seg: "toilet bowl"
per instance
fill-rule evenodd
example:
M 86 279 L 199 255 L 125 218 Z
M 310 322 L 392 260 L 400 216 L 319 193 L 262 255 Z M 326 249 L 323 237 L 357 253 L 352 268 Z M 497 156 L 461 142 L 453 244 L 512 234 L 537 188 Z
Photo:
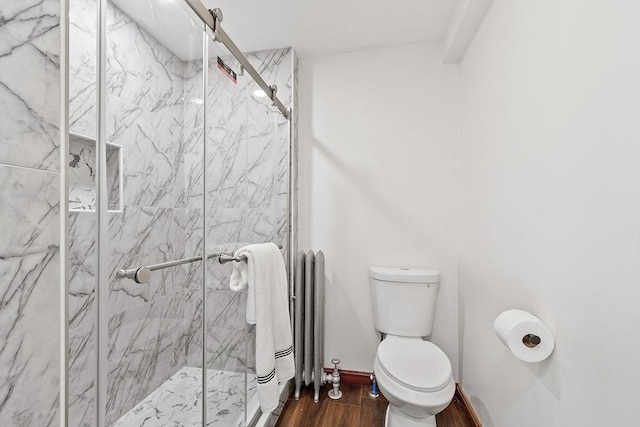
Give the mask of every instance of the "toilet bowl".
M 385 427 L 415 427 L 436 426 L 435 415 L 445 409 L 451 401 L 455 392 L 455 382 L 452 375 L 451 365 L 446 355 L 433 343 L 417 338 L 389 336 L 380 344 L 374 361 L 374 371 L 380 390 L 389 402 L 385 423 Z
M 453 378 L 451 364 L 445 353 L 434 344 L 422 338 L 432 335 L 434 317 L 439 281 L 439 271 L 431 269 L 380 267 L 370 267 L 370 279 L 374 327 L 386 337 L 379 345 L 374 360 L 374 372 L 380 390 L 389 402 L 385 423 L 385 427 L 417 427 L 436 426 L 436 414 L 444 410 L 450 404 L 455 392 L 455 382 Z

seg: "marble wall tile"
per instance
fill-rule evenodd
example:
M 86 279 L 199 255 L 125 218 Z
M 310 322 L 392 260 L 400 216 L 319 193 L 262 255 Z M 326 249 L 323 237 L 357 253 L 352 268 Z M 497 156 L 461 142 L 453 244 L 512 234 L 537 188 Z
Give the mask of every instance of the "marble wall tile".
M 207 291 L 214 290 L 222 290 L 229 289 L 229 281 L 232 270 L 232 264 L 221 264 L 215 259 L 211 259 L 208 261 L 207 272 L 207 280 L 206 285 Z M 234 249 L 236 245 L 229 245 L 229 249 Z M 244 244 L 238 242 L 236 246 L 240 247 Z M 218 249 L 215 250 L 217 253 Z
M 60 46 L 60 5 L 59 0 L 0 1 L 0 115 L 2 122 L 0 129 L 0 163 L 52 171 L 59 171 L 59 118 L 60 84 L 59 56 Z
M 182 71 L 183 83 L 183 101 L 182 123 L 185 128 L 194 129 L 201 129 L 204 125 L 204 91 L 203 60 L 195 60 L 193 61 L 184 62 Z
M 199 289 L 185 290 L 186 295 L 183 332 L 177 344 L 181 350 L 184 356 L 184 366 L 195 367 L 202 367 L 202 353 L 203 346 L 202 342 L 203 334 L 202 330 L 203 320 L 203 295 L 202 286 Z
M 177 208 L 203 209 L 204 181 L 204 129 L 197 129 L 183 128 L 181 141 L 178 145 L 178 152 L 176 156 L 176 162 L 175 169 L 176 177 L 174 193 L 175 200 L 174 205 Z
M 227 327 L 239 329 L 243 329 L 248 326 L 246 320 L 246 315 L 245 311 L 240 309 L 246 307 L 246 301 L 247 295 L 243 292 L 235 292 L 228 289 L 217 290 L 212 288 L 207 294 L 208 298 L 207 302 L 208 312 L 207 314 L 210 326 L 214 328 L 221 327 Z
M 97 119 L 96 102 L 96 85 L 95 81 L 92 83 L 70 77 L 69 88 L 69 128 L 71 132 L 90 137 L 95 138 L 96 134 L 96 123 Z
M 0 328 L 0 369 L 0 419 L 10 425 L 21 425 L 58 426 L 59 372 L 59 243 L 60 239 L 59 232 L 59 175 L 55 174 L 0 165 L 0 180 L 3 184 L 0 190 L 0 275 L 0 305 L 2 313 Z
M 97 38 L 97 14 L 98 0 L 69 0 L 69 14 L 71 18 L 69 22 L 69 63 L 70 81 L 79 80 L 88 83 L 95 83 L 97 76 L 96 72 L 97 56 L 96 50 Z
M 109 218 L 109 273 L 109 313 L 119 313 L 148 302 L 171 293 L 174 289 L 171 269 L 154 271 L 148 284 L 139 284 L 127 279 L 119 279 L 115 277 L 116 272 L 121 269 L 173 261 L 173 209 L 147 207 L 125 206 L 123 213 L 110 213 Z
M 241 208 L 247 206 L 247 152 L 246 129 L 244 125 L 234 129 L 230 128 L 223 129 L 219 127 L 210 129 L 208 142 L 207 187 L 207 199 L 218 208 Z M 212 141 L 215 137 L 219 138 L 217 143 Z
M 173 210 L 174 232 L 174 258 L 178 259 L 198 256 L 202 256 L 203 246 L 203 216 L 202 209 L 183 209 L 177 208 Z M 202 263 L 183 264 L 183 266 L 195 266 L 196 269 L 202 269 Z M 185 287 L 191 288 L 188 279 L 181 279 Z M 173 279 L 178 281 L 178 278 Z
M 96 85 L 97 79 L 96 68 L 97 58 L 96 54 L 97 14 L 97 0 L 70 0 L 69 5 L 69 73 L 69 131 L 93 138 L 96 137 L 97 112 L 96 107 Z
M 271 208 L 253 208 L 248 210 L 246 215 L 240 235 L 240 240 L 244 242 L 259 243 L 273 242 L 277 244 L 281 243 L 276 241 L 276 220 L 275 209 Z
M 108 8 L 107 25 L 107 88 L 108 92 L 121 98 L 148 111 L 152 111 L 182 102 L 182 90 L 176 91 L 174 84 L 176 80 L 182 80 L 183 70 L 183 62 L 168 49 L 159 43 L 128 16 L 114 6 Z
M 59 171 L 59 129 L 60 75 L 59 64 L 60 30 L 60 4 L 58 0 L 25 0 L 21 1 L 0 1 L 0 163 L 0 236 L 0 342 L 4 343 L 0 348 L 0 418 L 7 425 L 21 425 L 58 426 L 59 376 L 59 244 L 59 175 L 55 172 Z M 10 167 L 5 165 L 35 168 L 31 170 Z
M 256 102 L 251 102 L 248 137 L 247 193 L 250 207 L 270 208 L 273 204 L 276 186 L 275 180 L 277 175 L 275 151 L 276 142 L 275 137 L 275 117 L 270 107 L 265 107 Z
M 282 117 L 277 117 L 275 127 L 276 136 L 274 139 L 276 145 L 274 150 L 275 152 L 276 169 L 275 206 L 282 208 L 286 208 L 289 202 L 290 158 L 290 137 L 289 122 Z
M 116 143 L 120 145 L 125 145 L 123 139 L 123 134 L 132 130 L 139 121 L 149 117 L 149 113 L 138 106 L 130 103 L 115 95 L 107 93 L 106 100 L 106 130 L 108 142 Z
M 206 364 L 209 369 L 214 369 L 237 372 L 248 372 L 248 349 L 247 344 L 249 337 L 248 326 L 241 329 L 217 326 L 219 327 L 207 329 L 207 359 Z
M 184 366 L 201 367 L 202 345 L 202 330 L 203 262 L 196 262 L 172 268 L 173 282 L 176 287 L 182 287 L 185 294 L 182 332 L 176 346 L 184 357 Z M 174 209 L 174 259 L 203 255 L 203 224 L 202 209 Z
M 277 113 L 271 112 L 274 128 L 271 128 L 271 124 L 261 119 L 255 112 L 249 125 L 254 127 L 250 132 L 251 136 L 263 134 L 272 140 L 276 165 L 274 172 L 275 186 L 273 190 L 275 199 L 270 199 L 279 207 L 288 207 L 289 177 L 289 121 Z M 251 53 L 247 55 L 250 61 L 262 74 L 266 81 L 275 83 L 278 87 L 278 96 L 285 105 L 291 108 L 293 100 L 294 57 L 292 48 L 281 49 Z M 263 105 L 265 109 L 273 111 L 268 100 L 257 98 L 255 102 Z M 257 179 L 267 179 L 257 174 Z M 254 107 L 253 111 L 259 111 Z M 256 200 L 260 200 L 259 196 Z
M 163 108 L 151 113 L 145 112 L 133 123 L 114 136 L 109 141 L 123 146 L 124 174 L 124 206 L 144 206 L 170 208 L 174 207 L 174 200 L 176 156 L 179 141 L 182 135 L 182 129 L 174 120 L 173 108 Z
M 210 287 L 207 293 L 207 299 L 208 357 L 208 369 L 214 369 L 229 370 L 239 372 L 247 372 L 255 367 L 254 358 L 255 352 L 250 351 L 255 348 L 255 333 L 252 334 L 253 327 L 246 322 L 246 304 L 247 296 L 246 292 L 233 292 L 227 288 L 217 289 Z
M 293 76 L 293 50 L 289 48 L 277 49 L 254 52 L 246 54 L 247 58 L 258 71 L 266 82 L 270 84 L 275 84 L 278 88 L 278 97 L 287 108 L 291 107 L 292 103 L 294 74 Z
M 207 139 L 208 156 L 207 161 L 208 170 L 207 197 L 215 201 L 217 205 L 228 208 L 243 207 L 247 205 L 246 179 L 247 163 L 247 140 L 248 100 L 244 86 L 246 82 L 246 77 L 239 77 L 239 84 L 234 84 L 214 66 L 209 77 L 209 85 L 210 99 L 216 100 L 208 106 L 207 117 L 209 125 Z
M 218 249 L 236 249 L 241 240 L 240 235 L 246 215 L 247 208 L 225 208 L 216 206 L 216 201 L 212 199 L 207 199 L 208 206 L 207 213 L 207 248 L 208 252 L 212 252 Z
M 175 344 L 182 337 L 184 322 L 185 292 L 178 292 L 161 298 L 155 298 L 150 302 L 111 316 L 109 320 L 108 365 L 107 379 L 108 383 L 107 422 L 112 423 L 175 373 L 184 364 L 184 358 L 180 348 L 176 348 Z
M 88 427 L 94 425 L 95 419 L 94 403 L 95 393 L 94 385 L 96 373 L 95 343 L 94 341 L 95 323 L 87 323 L 82 326 L 69 329 L 69 427 Z
M 97 236 L 96 228 L 96 214 L 89 212 L 69 212 L 69 267 L 69 328 L 76 328 L 82 325 L 95 322 L 95 289 L 97 278 L 96 240 Z

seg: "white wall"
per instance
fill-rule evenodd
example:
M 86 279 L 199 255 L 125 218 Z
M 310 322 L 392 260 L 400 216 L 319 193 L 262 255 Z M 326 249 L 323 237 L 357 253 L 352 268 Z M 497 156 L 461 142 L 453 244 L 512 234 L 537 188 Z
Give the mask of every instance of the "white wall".
M 327 288 L 326 311 L 326 367 L 332 357 L 342 358 L 341 368 L 370 372 L 378 341 L 373 324 L 370 302 L 368 266 L 410 266 L 439 268 L 442 274 L 433 339 L 450 357 L 457 375 L 457 283 L 455 263 L 455 234 L 456 144 L 458 133 L 458 66 L 441 65 L 442 54 L 439 45 L 425 44 L 300 60 L 300 249 L 324 250 L 326 257 Z
M 462 383 L 486 426 L 604 426 L 629 427 L 640 425 L 640 289 L 640 209 L 640 7 L 637 1 L 495 1 L 464 60 L 461 67 L 462 123 L 460 154 L 460 205 L 459 278 L 461 295 Z M 516 360 L 496 338 L 491 323 L 502 310 L 519 307 L 535 313 L 554 331 L 558 346 L 548 362 L 530 365 Z

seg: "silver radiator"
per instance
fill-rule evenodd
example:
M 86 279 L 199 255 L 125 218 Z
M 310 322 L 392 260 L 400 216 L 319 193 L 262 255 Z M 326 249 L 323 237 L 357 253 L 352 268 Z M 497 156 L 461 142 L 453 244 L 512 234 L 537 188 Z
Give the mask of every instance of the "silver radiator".
M 294 280 L 294 352 L 296 364 L 295 385 L 295 398 L 299 399 L 302 386 L 314 385 L 314 401 L 319 401 L 320 388 L 323 382 L 324 370 L 324 301 L 325 297 L 324 268 L 324 255 L 321 250 L 315 254 L 311 251 L 305 253 L 301 251 L 297 255 L 296 260 Z

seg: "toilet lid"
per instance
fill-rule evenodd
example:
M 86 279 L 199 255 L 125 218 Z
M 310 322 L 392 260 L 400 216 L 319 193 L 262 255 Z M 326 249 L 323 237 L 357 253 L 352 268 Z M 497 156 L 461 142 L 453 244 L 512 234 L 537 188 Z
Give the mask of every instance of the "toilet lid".
M 377 355 L 379 363 L 386 373 L 409 388 L 420 391 L 437 391 L 447 385 L 452 375 L 452 370 L 450 362 L 446 354 L 433 343 L 419 339 L 411 338 L 404 339 L 400 338 L 390 339 L 390 336 L 379 345 Z

